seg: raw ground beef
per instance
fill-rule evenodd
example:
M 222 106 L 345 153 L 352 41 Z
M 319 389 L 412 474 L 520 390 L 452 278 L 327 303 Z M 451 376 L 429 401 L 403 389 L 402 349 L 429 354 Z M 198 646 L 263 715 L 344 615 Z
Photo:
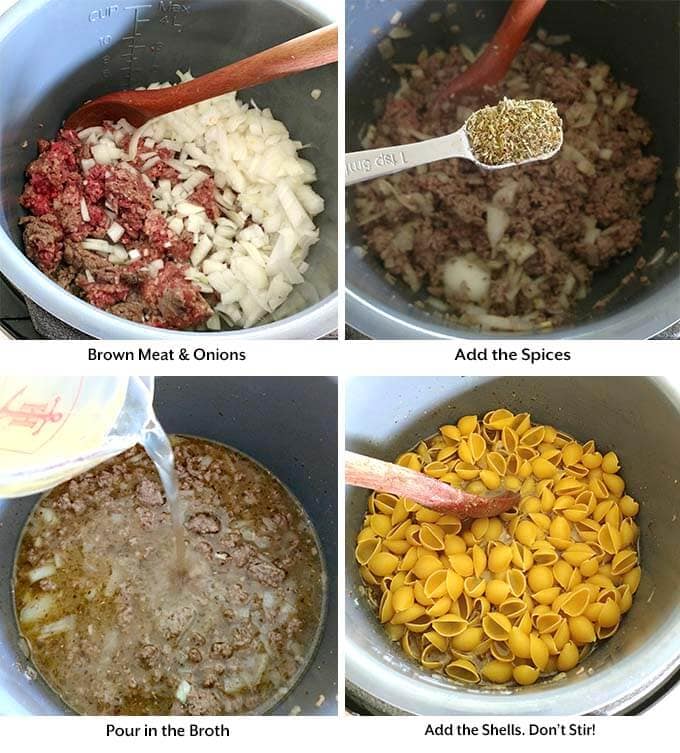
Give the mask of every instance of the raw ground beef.
M 26 254 L 39 268 L 67 290 L 98 307 L 129 319 L 155 326 L 181 330 L 200 328 L 212 314 L 211 300 L 203 296 L 196 284 L 184 278 L 193 245 L 190 233 L 178 235 L 171 230 L 162 214 L 154 208 L 150 183 L 142 176 L 140 159 L 125 165 L 83 167 L 82 161 L 91 158 L 90 150 L 74 131 L 62 130 L 54 141 L 39 140 L 39 157 L 26 168 L 27 182 L 19 201 L 31 214 L 21 220 Z M 119 242 L 128 249 L 137 248 L 141 258 L 130 263 L 115 264 L 105 255 L 84 249 L 80 244 L 86 238 L 104 239 L 114 218 L 126 231 Z M 144 174 L 152 181 L 164 179 L 177 183 L 177 171 L 163 160 L 173 154 L 161 148 L 157 151 L 161 160 Z M 213 220 L 217 215 L 212 179 L 206 179 L 191 199 L 204 206 Z M 155 277 L 146 265 L 155 260 L 162 260 L 165 266 Z M 86 204 L 89 221 L 84 221 L 81 200 Z
M 591 65 L 577 55 L 566 56 L 539 43 L 525 44 L 504 81 L 480 97 L 464 96 L 439 111 L 432 105 L 439 87 L 469 65 L 460 47 L 452 47 L 448 53 L 421 54 L 416 65 L 395 65 L 403 80 L 399 93 L 389 96 L 382 117 L 369 128 L 362 146 L 370 148 L 414 142 L 456 131 L 472 111 L 485 104 L 496 104 L 503 96 L 519 99 L 541 98 L 554 101 L 564 121 L 564 147 L 558 156 L 549 161 L 485 174 L 465 160 L 443 161 L 356 186 L 354 210 L 369 249 L 380 257 L 388 273 L 403 280 L 413 291 L 428 291 L 435 305 L 461 324 L 491 329 L 528 329 L 564 323 L 577 300 L 586 296 L 593 273 L 608 266 L 614 259 L 630 252 L 641 239 L 641 209 L 652 200 L 661 160 L 642 152 L 653 136 L 648 123 L 633 110 L 638 91 L 615 80 L 604 63 Z M 473 268 L 481 285 L 450 284 L 462 267 L 454 267 L 457 259 Z M 493 237 L 493 226 L 500 227 L 500 237 Z

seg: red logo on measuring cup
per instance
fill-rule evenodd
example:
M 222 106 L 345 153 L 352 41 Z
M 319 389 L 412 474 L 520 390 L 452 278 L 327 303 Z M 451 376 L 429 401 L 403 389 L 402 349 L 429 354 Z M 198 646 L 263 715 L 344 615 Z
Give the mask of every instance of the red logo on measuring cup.
M 7 386 L 11 389 L 5 391 L 0 388 L 0 395 L 4 391 L 5 395 L 0 400 L 0 449 L 31 454 L 52 440 L 67 421 L 80 396 L 83 379 L 79 378 L 70 384 L 60 384 L 53 394 L 46 393 L 43 383 L 37 394 L 31 394 L 31 384 L 11 383 Z
M 55 396 L 50 403 L 33 403 L 21 399 L 28 387 L 24 386 L 7 401 L 4 405 L 0 405 L 0 421 L 7 420 L 12 427 L 24 427 L 32 431 L 33 436 L 37 436 L 47 424 L 61 422 L 64 416 L 62 412 L 55 411 L 60 401 L 60 396 Z

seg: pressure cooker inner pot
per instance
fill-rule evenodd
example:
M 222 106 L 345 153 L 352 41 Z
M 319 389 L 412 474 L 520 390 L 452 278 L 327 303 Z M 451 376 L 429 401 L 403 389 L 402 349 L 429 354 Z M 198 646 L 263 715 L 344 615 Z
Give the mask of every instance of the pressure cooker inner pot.
M 680 605 L 677 598 L 680 574 L 674 563 L 680 520 L 677 514 L 677 454 L 680 449 L 680 402 L 677 390 L 645 378 L 526 378 L 446 379 L 421 378 L 355 379 L 347 385 L 347 449 L 392 461 L 423 438 L 464 415 L 482 414 L 501 406 L 515 413 L 530 412 L 534 422 L 551 424 L 582 441 L 593 438 L 602 453 L 614 448 L 620 460 L 627 490 L 639 503 L 641 585 L 615 636 L 600 642 L 592 653 L 572 670 L 526 687 L 467 686 L 430 673 L 406 657 L 399 644 L 391 643 L 364 595 L 353 551 L 366 509 L 368 491 L 350 489 L 346 498 L 346 615 L 348 692 L 356 702 L 376 713 L 527 714 L 610 713 L 633 708 L 680 666 Z
M 54 139 L 65 117 L 86 101 L 113 91 L 149 85 L 156 81 L 177 81 L 176 71 L 190 71 L 196 77 L 310 31 L 326 23 L 325 19 L 294 3 L 274 0 L 265 3 L 246 0 L 195 0 L 191 3 L 113 4 L 96 7 L 78 0 L 50 0 L 40 3 L 0 44 L 0 60 L 5 71 L 0 99 L 0 193 L 0 225 L 19 250 L 24 248 L 18 220 L 25 213 L 18 203 L 28 163 L 35 158 L 37 139 Z M 305 307 L 311 307 L 337 290 L 337 192 L 336 105 L 337 75 L 335 66 L 326 66 L 241 92 L 240 100 L 271 108 L 274 117 L 284 122 L 294 138 L 310 146 L 300 154 L 314 163 L 319 177 L 313 188 L 325 199 L 325 211 L 316 218 L 321 240 L 310 250 Z M 314 102 L 309 93 L 318 88 L 324 95 Z M 52 295 L 65 295 L 54 282 Z
M 666 263 L 678 249 L 678 208 L 676 174 L 679 162 L 678 115 L 678 4 L 673 2 L 573 3 L 555 0 L 546 4 L 528 38 L 534 40 L 538 27 L 553 35 L 570 35 L 570 41 L 554 48 L 565 54 L 578 53 L 590 63 L 601 61 L 609 65 L 615 79 L 639 89 L 636 111 L 649 121 L 655 137 L 644 152 L 660 156 L 663 165 L 653 201 L 643 209 L 644 220 L 641 244 L 631 253 L 595 275 L 589 295 L 577 304 L 571 324 L 591 324 L 594 329 L 611 315 L 639 302 L 653 307 L 656 292 L 678 282 L 677 253 L 673 264 Z M 393 40 L 395 56 L 385 61 L 377 48 L 377 41 L 393 27 L 390 22 L 397 7 L 374 0 L 349 6 L 347 33 L 347 100 L 346 139 L 348 152 L 362 149 L 361 140 L 368 124 L 374 122 L 387 93 L 399 89 L 399 77 L 390 66 L 396 63 L 414 63 L 424 46 L 430 53 L 462 42 L 474 51 L 491 38 L 508 8 L 507 2 L 458 2 L 452 15 L 446 12 L 451 3 L 414 0 L 399 3 L 400 22 L 413 33 L 407 38 Z M 347 279 L 349 289 L 367 305 L 420 326 L 440 326 L 445 333 L 447 324 L 435 310 L 412 305 L 428 297 L 428 293 L 414 293 L 400 280 L 387 282 L 384 265 L 370 252 L 365 256 L 347 252 Z M 642 258 L 650 262 L 661 247 L 667 249 L 663 262 L 647 267 L 619 289 L 603 309 L 593 309 L 594 304 L 617 289 Z M 347 231 L 347 248 L 366 246 L 362 232 L 350 218 Z M 680 311 L 668 311 L 666 325 L 680 317 Z M 570 323 L 556 330 L 569 336 Z M 351 218 L 353 191 L 347 192 Z M 437 12 L 442 19 L 432 23 Z M 455 24 L 461 30 L 450 31 Z
M 169 378 L 157 380 L 154 406 L 159 419 L 167 433 L 184 434 L 216 441 L 237 449 L 273 473 L 293 494 L 302 505 L 317 534 L 327 575 L 326 600 L 318 645 L 299 681 L 270 713 L 287 714 L 298 705 L 303 714 L 334 714 L 337 687 L 337 434 L 327 428 L 336 426 L 337 389 L 334 380 L 325 378 L 257 378 L 244 379 L 204 378 L 185 379 Z M 25 657 L 15 618 L 11 587 L 14 559 L 21 532 L 40 495 L 0 501 L 0 713 L 71 714 L 69 709 L 35 671 Z M 265 424 L 254 419 L 263 412 L 269 417 Z M 284 432 L 287 439 L 285 447 L 279 441 Z

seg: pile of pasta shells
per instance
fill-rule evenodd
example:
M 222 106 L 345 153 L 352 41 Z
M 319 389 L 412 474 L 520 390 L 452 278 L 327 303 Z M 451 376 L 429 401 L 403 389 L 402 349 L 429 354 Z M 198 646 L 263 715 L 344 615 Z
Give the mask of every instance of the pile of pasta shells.
M 396 458 L 397 463 L 473 493 L 484 494 L 503 488 L 520 493 L 520 503 L 498 517 L 461 520 L 455 515 L 438 513 L 407 499 L 376 491 L 370 495 L 363 527 L 358 535 L 355 555 L 369 599 L 392 641 L 399 641 L 404 652 L 428 670 L 461 682 L 529 685 L 544 677 L 573 669 L 592 649 L 596 642 L 613 636 L 631 605 L 641 577 L 637 549 L 639 504 L 626 492 L 616 452 L 600 453 L 592 439 L 583 444 L 552 426 L 532 423 L 531 415 L 500 408 L 482 416 L 468 415 L 440 428 L 438 433 Z

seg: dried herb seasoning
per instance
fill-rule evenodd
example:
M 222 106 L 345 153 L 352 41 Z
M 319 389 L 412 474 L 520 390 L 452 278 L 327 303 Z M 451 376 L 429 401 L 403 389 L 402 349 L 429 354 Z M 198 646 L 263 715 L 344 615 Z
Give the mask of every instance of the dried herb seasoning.
M 473 113 L 465 123 L 466 131 L 474 157 L 481 163 L 494 166 L 531 160 L 552 152 L 560 146 L 562 139 L 562 121 L 554 104 L 544 100 L 514 100 L 505 98 L 495 106 L 487 106 Z

